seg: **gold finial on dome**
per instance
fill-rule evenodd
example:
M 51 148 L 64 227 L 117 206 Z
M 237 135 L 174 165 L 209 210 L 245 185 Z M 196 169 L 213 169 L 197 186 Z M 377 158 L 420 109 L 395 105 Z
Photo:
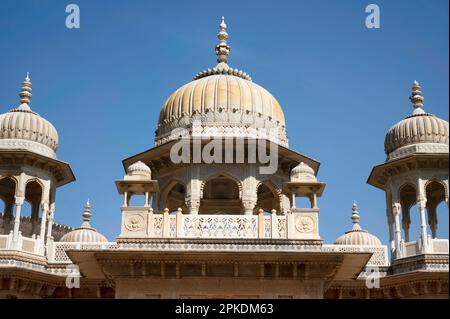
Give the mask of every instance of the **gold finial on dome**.
M 215 50 L 217 57 L 217 62 L 220 63 L 227 63 L 228 56 L 230 51 L 230 47 L 227 43 L 228 35 L 227 30 L 227 26 L 225 22 L 225 19 L 222 15 L 221 20 L 219 32 L 217 35 L 218 39 L 219 39 L 219 43 L 216 45 Z
M 359 222 L 360 219 L 359 214 L 358 208 L 356 203 L 354 200 L 352 207 L 352 219 L 353 225 L 352 230 L 360 230 L 361 228 Z
M 414 106 L 414 110 L 413 114 L 424 114 L 423 105 L 424 98 L 422 95 L 421 88 L 418 81 L 414 80 L 412 88 L 412 95 L 410 96 L 410 100 Z
M 32 83 L 30 81 L 29 72 L 27 72 L 24 81 L 22 82 L 22 86 L 21 91 L 19 94 L 21 106 L 20 104 L 19 109 L 24 110 L 30 110 L 29 104 L 31 100 L 32 95 L 31 93 L 32 89 L 31 87 Z

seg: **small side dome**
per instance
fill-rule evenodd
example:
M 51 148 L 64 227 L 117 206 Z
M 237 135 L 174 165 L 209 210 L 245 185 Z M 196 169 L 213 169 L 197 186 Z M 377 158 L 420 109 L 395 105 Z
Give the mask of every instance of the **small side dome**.
M 352 211 L 352 216 L 353 226 L 351 230 L 346 232 L 346 233 L 335 240 L 334 245 L 354 245 L 375 246 L 382 246 L 381 241 L 375 236 L 371 234 L 366 230 L 362 229 L 359 223 L 359 214 L 357 205 L 353 202 Z
M 151 170 L 146 164 L 141 161 L 139 161 L 134 163 L 127 168 L 127 173 L 125 177 L 125 180 L 146 179 L 146 180 L 151 179 Z
M 316 177 L 313 169 L 309 166 L 303 162 L 301 162 L 301 163 L 292 169 L 290 175 L 290 181 L 293 182 L 317 182 L 317 178 Z
M 72 242 L 93 243 L 103 243 L 108 242 L 107 238 L 103 235 L 99 233 L 90 225 L 91 212 L 91 206 L 88 200 L 84 206 L 83 217 L 83 222 L 81 226 L 72 231 L 65 234 L 60 240 L 62 242 Z
M 31 92 L 32 90 L 29 75 L 27 72 L 21 91 L 19 95 L 21 104 L 8 112 L 0 115 L 0 148 L 11 149 L 26 149 L 39 154 L 53 158 L 56 158 L 55 152 L 58 146 L 58 134 L 54 126 L 48 121 L 32 111 L 29 105 L 32 96 Z
M 388 156 L 388 160 L 392 160 L 414 153 L 448 153 L 449 135 L 449 126 L 448 122 L 424 111 L 423 106 L 424 97 L 422 95 L 421 88 L 418 82 L 414 81 L 412 89 L 412 94 L 410 98 L 414 108 L 414 110 L 412 114 L 396 124 L 389 129 L 385 137 L 385 151 Z

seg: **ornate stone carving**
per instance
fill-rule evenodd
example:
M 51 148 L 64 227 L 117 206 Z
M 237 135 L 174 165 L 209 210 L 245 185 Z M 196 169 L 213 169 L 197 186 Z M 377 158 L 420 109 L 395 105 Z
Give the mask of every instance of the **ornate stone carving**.
M 141 215 L 135 214 L 128 216 L 126 218 L 125 224 L 124 224 L 127 230 L 134 232 L 140 231 L 143 230 L 144 226 L 144 219 Z
M 296 230 L 302 233 L 309 233 L 313 231 L 314 229 L 314 221 L 311 217 L 307 216 L 297 216 L 295 220 L 295 226 Z

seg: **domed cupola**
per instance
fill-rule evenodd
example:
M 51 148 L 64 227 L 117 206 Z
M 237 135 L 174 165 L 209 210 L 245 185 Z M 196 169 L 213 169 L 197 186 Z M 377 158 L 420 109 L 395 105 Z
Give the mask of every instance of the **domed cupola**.
M 371 234 L 366 230 L 362 229 L 359 223 L 359 214 L 357 205 L 353 202 L 352 211 L 352 216 L 353 226 L 351 230 L 346 232 L 346 233 L 335 240 L 334 245 L 361 245 L 380 246 L 382 245 L 381 241 L 375 236 Z
M 65 234 L 60 240 L 62 242 L 72 242 L 93 243 L 103 243 L 108 241 L 106 237 L 98 232 L 92 227 L 90 223 L 91 213 L 91 206 L 88 200 L 84 206 L 83 217 L 83 222 L 81 226 L 70 232 Z
M 24 149 L 52 158 L 56 159 L 55 152 L 58 146 L 58 135 L 54 126 L 48 121 L 32 111 L 29 105 L 32 97 L 31 91 L 32 91 L 29 75 L 27 72 L 21 91 L 19 95 L 21 104 L 8 112 L 0 115 L 0 149 Z
M 127 180 L 135 180 L 146 179 L 151 180 L 151 170 L 146 164 L 141 161 L 138 161 L 128 167 L 127 170 L 127 174 L 126 174 L 124 179 Z
M 422 95 L 421 88 L 418 82 L 414 81 L 412 89 L 412 95 L 410 99 L 414 106 L 414 110 L 412 114 L 389 129 L 385 138 L 385 151 L 388 157 L 388 161 L 403 157 L 415 153 L 448 153 L 449 133 L 449 127 L 448 122 L 424 111 L 423 106 L 424 97 Z
M 302 162 L 296 166 L 291 170 L 290 177 L 290 181 L 293 182 L 317 182 L 317 178 L 316 178 L 314 170 L 309 166 L 303 162 Z
M 166 101 L 161 110 L 155 140 L 157 146 L 179 138 L 180 134 L 180 129 L 184 129 L 185 135 L 189 135 L 217 137 L 242 137 L 265 138 L 283 146 L 287 146 L 287 136 L 283 111 L 276 99 L 264 88 L 254 83 L 248 74 L 240 70 L 232 68 L 228 65 L 228 59 L 230 47 L 227 43 L 228 37 L 227 28 L 223 16 L 218 35 L 219 42 L 215 49 L 218 64 L 214 68 L 205 70 L 195 75 L 193 81 L 176 90 Z

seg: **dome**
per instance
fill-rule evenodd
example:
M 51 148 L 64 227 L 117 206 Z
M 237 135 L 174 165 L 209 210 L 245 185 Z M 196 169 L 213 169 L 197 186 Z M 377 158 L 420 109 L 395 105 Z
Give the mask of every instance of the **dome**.
M 28 74 L 26 75 L 20 95 L 21 100 L 21 105 L 13 109 L 6 113 L 0 115 L 0 148 L 7 149 L 26 149 L 52 158 L 56 158 L 55 152 L 58 146 L 58 135 L 54 126 L 48 121 L 32 111 L 29 105 L 32 95 L 31 82 Z
M 60 240 L 62 242 L 72 242 L 93 243 L 103 243 L 108 242 L 107 238 L 103 235 L 97 232 L 90 224 L 91 213 L 90 212 L 91 207 L 89 201 L 84 205 L 83 218 L 83 222 L 81 226 L 72 231 L 65 234 Z
M 127 168 L 127 174 L 125 177 L 126 180 L 131 179 L 143 179 L 141 178 L 147 179 L 151 179 L 151 170 L 146 164 L 141 161 L 137 161 L 131 165 Z
M 385 138 L 385 151 L 388 156 L 388 160 L 394 159 L 408 155 L 412 153 L 448 153 L 449 133 L 449 122 L 423 111 L 423 102 L 424 98 L 421 94 L 419 83 L 414 80 L 413 87 L 413 92 L 410 98 L 414 106 L 414 110 L 413 114 L 407 117 L 389 129 Z
M 380 246 L 382 245 L 381 241 L 375 236 L 371 234 L 366 230 L 362 229 L 359 223 L 359 214 L 357 205 L 353 202 L 352 212 L 352 216 L 353 226 L 351 230 L 346 232 L 346 233 L 335 240 L 334 245 L 361 245 Z
M 316 177 L 313 169 L 309 166 L 303 162 L 300 163 L 300 164 L 296 166 L 291 170 L 290 177 L 290 181 L 293 182 L 317 182 L 317 178 Z
M 173 135 L 175 129 L 185 128 L 190 132 L 203 133 L 210 136 L 216 134 L 229 137 L 234 134 L 241 137 L 260 137 L 261 133 L 266 138 L 287 147 L 287 140 L 285 128 L 285 120 L 282 108 L 274 97 L 265 89 L 252 81 L 249 75 L 242 71 L 228 67 L 227 60 L 230 49 L 226 41 L 228 37 L 223 17 L 218 36 L 220 42 L 216 47 L 218 65 L 212 69 L 208 69 L 197 74 L 192 82 L 185 84 L 170 95 L 161 109 L 155 141 L 159 145 L 179 137 L 179 132 Z M 198 132 L 193 127 L 195 123 L 199 123 Z

